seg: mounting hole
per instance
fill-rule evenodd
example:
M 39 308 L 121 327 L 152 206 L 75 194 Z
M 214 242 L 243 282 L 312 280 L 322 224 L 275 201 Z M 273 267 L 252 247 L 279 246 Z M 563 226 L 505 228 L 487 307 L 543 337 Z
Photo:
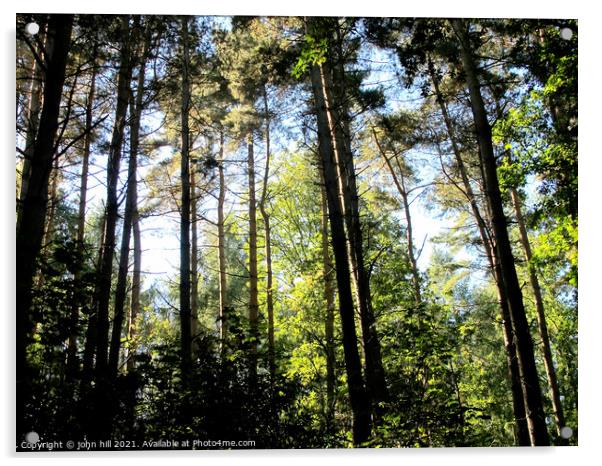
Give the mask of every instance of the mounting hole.
M 29 443 L 35 444 L 35 443 L 39 442 L 40 438 L 39 434 L 37 432 L 33 431 L 28 433 L 25 435 L 25 440 Z
M 563 439 L 567 439 L 571 438 L 573 434 L 573 430 L 571 427 L 565 426 L 561 428 L 560 435 Z
M 573 35 L 573 31 L 569 28 L 567 27 L 565 27 L 560 30 L 560 34 L 561 38 L 565 40 L 569 40 L 571 39 Z
M 40 27 L 37 23 L 33 22 L 29 22 L 25 27 L 25 31 L 30 35 L 35 35 L 39 32 L 40 28 Z

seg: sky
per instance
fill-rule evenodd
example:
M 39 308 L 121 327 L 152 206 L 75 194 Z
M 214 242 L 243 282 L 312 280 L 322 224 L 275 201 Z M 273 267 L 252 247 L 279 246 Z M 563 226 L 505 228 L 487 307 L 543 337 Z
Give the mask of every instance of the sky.
M 147 289 L 155 283 L 161 283 L 167 278 L 176 279 L 179 272 L 179 220 L 177 212 L 167 214 L 150 216 L 141 221 L 143 289 Z M 427 269 L 433 250 L 431 239 L 443 230 L 452 225 L 444 218 L 436 218 L 433 212 L 428 210 L 428 196 L 422 195 L 412 199 L 411 209 L 415 244 L 417 249 L 423 248 L 417 262 L 423 272 Z M 369 87 L 388 86 L 387 102 L 394 109 L 415 107 L 416 94 L 397 86 L 390 88 L 398 79 L 392 71 L 381 67 L 378 63 L 387 62 L 393 57 L 380 51 L 372 49 L 368 56 L 374 70 L 365 80 Z M 106 196 L 105 176 L 106 155 L 96 149 L 93 155 L 94 162 L 92 172 L 99 172 L 101 178 L 91 179 L 89 183 L 87 212 L 99 211 Z M 145 164 L 141 161 L 138 172 L 139 186 L 139 200 L 142 205 L 148 193 L 141 181 L 145 178 L 151 164 L 171 157 L 179 149 L 168 145 L 163 145 L 153 157 L 153 161 Z M 294 150 L 301 137 L 295 116 L 284 120 L 284 125 L 292 125 L 293 134 L 298 138 L 287 139 L 281 135 L 273 135 L 273 151 Z M 158 111 L 145 114 L 142 124 L 149 131 L 162 126 L 163 115 Z M 437 175 L 426 163 L 418 164 L 418 175 L 423 185 Z M 216 205 L 212 196 L 206 196 L 201 206 L 206 212 L 207 217 L 212 220 L 216 220 Z M 246 190 L 246 180 L 240 178 L 241 172 L 231 177 L 229 189 L 236 191 Z M 262 174 L 264 161 L 263 142 L 259 141 L 256 151 L 257 172 Z M 127 147 L 122 159 L 120 181 L 122 189 L 127 170 Z M 244 207 L 228 192 L 229 209 L 239 210 Z M 212 240 L 201 236 L 208 223 L 200 220 L 199 229 L 199 243 L 203 244 Z M 78 196 L 77 189 L 71 188 L 71 200 L 76 203 Z M 397 217 L 404 223 L 401 206 Z M 110 115 L 105 124 L 110 129 L 112 117 Z M 155 137 L 161 140 L 162 134 L 160 129 Z M 234 153 L 228 157 L 241 158 Z M 277 164 L 278 153 L 273 156 Z M 258 181 L 257 190 L 261 189 Z M 419 159 L 425 156 L 418 154 Z

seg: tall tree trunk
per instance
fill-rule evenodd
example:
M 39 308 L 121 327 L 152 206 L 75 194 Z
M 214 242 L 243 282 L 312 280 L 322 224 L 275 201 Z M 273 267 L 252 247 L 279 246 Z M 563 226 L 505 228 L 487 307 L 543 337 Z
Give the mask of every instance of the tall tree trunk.
M 101 381 L 105 383 L 108 372 L 109 324 L 109 308 L 115 244 L 116 229 L 118 217 L 118 183 L 127 110 L 129 101 L 131 75 L 132 71 L 130 60 L 129 16 L 122 16 L 121 21 L 121 45 L 117 89 L 117 103 L 115 113 L 115 121 L 109 151 L 109 156 L 107 166 L 107 188 L 105 234 L 97 288 L 97 310 L 96 365 L 97 391 L 104 390 Z
M 531 285 L 535 299 L 538 328 L 541 339 L 542 350 L 544 358 L 544 365 L 549 385 L 555 423 L 558 436 L 560 437 L 562 427 L 565 427 L 565 422 L 556 373 L 554 366 L 542 295 L 541 289 L 536 271 L 532 263 L 532 253 L 527 230 L 522 212 L 520 197 L 516 189 L 512 187 L 511 195 L 515 211 L 522 244 L 524 251 Z
M 94 421 L 88 419 L 88 430 L 92 438 L 105 438 L 109 436 L 111 431 L 112 403 L 110 394 L 112 387 L 109 381 L 109 333 L 110 329 L 109 312 L 113 271 L 113 261 L 115 250 L 117 221 L 119 216 L 118 211 L 118 183 L 127 110 L 129 103 L 130 83 L 132 71 L 130 45 L 129 16 L 125 15 L 120 18 L 121 44 L 117 88 L 117 102 L 115 112 L 115 118 L 107 165 L 107 187 L 105 232 L 95 295 L 96 299 L 96 346 L 94 402 L 95 413 L 93 417 Z
M 125 309 L 127 290 L 127 279 L 129 268 L 129 257 L 132 226 L 134 219 L 134 213 L 137 208 L 137 181 L 138 155 L 140 140 L 140 124 L 143 108 L 146 62 L 146 58 L 150 44 L 150 38 L 147 33 L 141 55 L 137 83 L 137 88 L 135 100 L 131 91 L 130 120 L 130 150 L 128 167 L 127 186 L 119 264 L 115 296 L 114 315 L 109 356 L 109 376 L 113 381 L 117 375 L 119 364 L 122 336 L 123 323 L 125 319 Z M 139 19 L 137 17 L 135 28 L 140 29 Z
M 97 313 L 94 305 L 94 301 L 92 301 L 89 312 L 85 340 L 82 369 L 81 384 L 81 396 L 82 404 L 87 406 L 88 399 L 86 395 L 89 391 L 94 373 L 94 363 L 97 345 L 97 336 L 98 332 L 97 325 Z M 97 256 L 96 270 L 100 270 L 100 266 L 102 259 L 104 247 L 106 220 L 106 215 L 103 215 L 101 225 L 99 231 L 98 258 Z M 97 299 L 94 296 L 93 300 Z
M 489 229 L 482 215 L 463 160 L 453 125 L 440 89 L 439 82 L 432 62 L 429 57 L 429 72 L 434 87 L 436 99 L 440 108 L 461 178 L 464 190 L 460 189 L 467 198 L 471 207 L 490 268 L 493 277 L 496 284 L 501 317 L 509 381 L 511 386 L 515 424 L 515 433 L 516 443 L 520 446 L 529 446 L 531 443 L 529 435 L 526 417 L 515 343 L 503 279 L 500 268 L 495 256 L 493 243 Z
M 247 146 L 248 150 L 247 167 L 249 198 L 249 204 L 248 208 L 249 216 L 249 307 L 250 345 L 250 380 L 252 384 L 255 382 L 257 366 L 257 347 L 259 339 L 258 324 L 259 309 L 258 294 L 258 276 L 257 253 L 257 222 L 255 180 L 254 148 L 253 133 L 251 130 L 247 137 Z
M 21 184 L 19 196 L 17 223 L 17 228 L 19 227 L 22 214 L 22 205 L 26 197 L 29 184 L 29 179 L 31 171 L 31 160 L 33 156 L 40 115 L 40 110 L 42 103 L 44 74 L 40 64 L 37 60 L 33 59 L 29 102 L 26 115 L 26 121 L 27 127 L 21 178 Z M 40 44 L 44 44 L 46 40 L 45 24 L 41 24 L 40 29 L 39 38 Z M 38 54 L 41 55 L 41 50 L 38 50 Z
M 218 168 L 219 184 L 218 209 L 217 213 L 218 217 L 218 253 L 219 275 L 219 311 L 220 333 L 220 344 L 222 355 L 226 352 L 228 328 L 227 313 L 227 282 L 226 267 L 225 244 L 224 210 L 225 198 L 224 159 L 224 138 L 223 129 L 220 132 L 220 147 L 219 145 L 220 157 Z
M 271 232 L 270 217 L 266 209 L 266 204 L 268 188 L 268 182 L 270 166 L 270 124 L 269 109 L 266 86 L 264 85 L 263 92 L 264 108 L 266 127 L 266 161 L 263 182 L 263 187 L 259 207 L 262 217 L 264 225 L 265 243 L 266 279 L 266 306 L 268 321 L 268 365 L 272 384 L 274 383 L 276 372 L 274 331 L 273 274 L 272 265 L 271 242 Z
M 141 271 L 141 258 L 142 252 L 141 248 L 140 217 L 136 201 L 133 214 L 132 224 L 134 248 L 134 259 L 132 280 L 131 301 L 130 312 L 128 320 L 128 348 L 127 371 L 130 372 L 135 369 L 135 361 L 137 330 L 136 320 L 140 312 Z
M 22 205 L 22 217 L 16 236 L 16 296 L 17 348 L 16 378 L 17 410 L 17 440 L 35 426 L 35 419 L 31 419 L 27 412 L 27 404 L 31 402 L 31 375 L 27 357 L 27 352 L 34 326 L 31 316 L 32 292 L 36 270 L 36 260 L 41 250 L 48 197 L 48 184 L 54 156 L 54 142 L 58 127 L 58 120 L 68 55 L 71 43 L 73 15 L 50 15 L 49 34 L 53 41 L 52 51 L 47 55 L 44 99 L 30 166 L 29 186 Z
M 509 307 L 515 338 L 523 393 L 525 401 L 525 409 L 531 442 L 533 446 L 549 445 L 549 440 L 543 407 L 542 395 L 536 367 L 532 340 L 522 298 L 507 228 L 507 220 L 504 213 L 502 200 L 497 176 L 495 155 L 493 150 L 492 135 L 480 89 L 476 67 L 464 21 L 456 19 L 450 21 L 459 41 L 461 58 L 470 96 L 471 105 L 485 178 L 487 200 L 491 211 L 492 229 L 494 234 L 496 254 L 499 261 Z
M 82 157 L 82 165 L 80 179 L 80 191 L 78 209 L 78 220 L 76 238 L 79 255 L 83 260 L 84 247 L 87 194 L 89 163 L 91 148 L 91 142 L 93 138 L 92 124 L 93 118 L 93 110 L 96 88 L 96 77 L 97 73 L 96 60 L 96 45 L 93 52 L 92 73 L 90 80 L 90 85 L 87 97 L 86 106 L 85 133 Z M 78 368 L 77 345 L 78 324 L 80 307 L 81 303 L 74 302 L 71 311 L 71 329 L 68 344 L 68 366 L 70 374 L 75 374 Z M 74 277 L 76 284 L 81 278 L 81 272 L 78 268 Z
M 335 68 L 334 83 L 327 63 L 323 64 L 324 76 L 324 92 L 326 99 L 330 128 L 334 144 L 334 152 L 339 176 L 349 242 L 349 256 L 357 290 L 358 303 L 366 368 L 366 383 L 372 406 L 375 415 L 380 418 L 382 414 L 379 404 L 388 398 L 385 376 L 382 362 L 381 349 L 372 308 L 369 278 L 365 265 L 362 234 L 359 213 L 359 199 L 349 130 L 348 111 L 345 103 L 347 98 L 344 89 L 345 76 L 342 67 L 342 59 L 340 55 L 338 64 Z
M 181 358 L 182 376 L 186 380 L 191 370 L 191 309 L 190 301 L 191 295 L 190 272 L 190 192 L 189 129 L 190 89 L 189 62 L 189 17 L 183 17 L 181 26 L 182 68 L 181 136 L 182 140 L 181 155 L 181 183 L 182 187 L 181 200 L 180 251 L 180 294 Z
M 48 202 L 48 207 L 46 216 L 44 233 L 42 243 L 42 249 L 46 248 L 52 241 L 54 220 L 57 205 L 59 201 L 58 196 L 58 188 L 60 176 L 60 171 L 58 162 L 58 158 L 54 160 L 50 177 L 50 190 Z M 38 279 L 43 280 L 43 277 L 39 276 Z
M 353 439 L 354 445 L 358 446 L 369 440 L 371 429 L 370 402 L 364 385 L 355 324 L 353 296 L 351 285 L 351 274 L 347 252 L 343 209 L 340 201 L 335 156 L 329 122 L 325 92 L 324 71 L 320 65 L 314 65 L 311 71 L 311 79 L 318 125 L 318 141 L 328 203 L 328 211 L 331 235 L 331 242 L 334 256 L 339 302 L 339 310 L 341 318 L 345 364 L 350 402 L 353 415 Z
M 198 310 L 199 306 L 198 301 L 198 262 L 199 258 L 198 247 L 198 229 L 197 206 L 196 173 L 194 169 L 190 172 L 191 207 L 191 295 L 191 324 L 192 348 L 193 355 L 197 352 L 199 332 L 198 327 Z
M 325 336 L 326 370 L 326 397 L 327 401 L 326 420 L 327 428 L 331 428 L 334 417 L 335 403 L 336 364 L 335 353 L 334 330 L 335 296 L 335 291 L 332 274 L 334 269 L 329 248 L 328 233 L 328 201 L 325 187 L 324 174 L 323 169 L 320 167 L 321 215 L 321 242 L 324 284 L 324 293 L 326 304 L 326 311 L 324 323 Z

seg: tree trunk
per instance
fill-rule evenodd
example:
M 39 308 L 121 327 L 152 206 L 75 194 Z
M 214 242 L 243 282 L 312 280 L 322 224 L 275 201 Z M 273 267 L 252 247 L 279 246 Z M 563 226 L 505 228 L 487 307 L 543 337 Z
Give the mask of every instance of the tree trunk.
M 109 333 L 110 329 L 109 314 L 111 295 L 111 285 L 113 273 L 113 261 L 115 250 L 117 221 L 119 216 L 118 211 L 118 183 L 127 110 L 129 104 L 130 84 L 132 71 L 130 49 L 129 16 L 125 15 L 120 18 L 121 48 L 117 87 L 117 103 L 115 113 L 115 118 L 107 165 L 107 187 L 105 232 L 96 290 L 96 353 L 94 401 L 95 412 L 93 417 L 94 421 L 88 420 L 88 426 L 91 437 L 98 438 L 104 438 L 109 436 L 112 428 L 111 422 L 112 403 L 110 394 L 112 387 L 109 381 Z
M 134 269 L 132 273 L 132 294 L 129 319 L 128 320 L 128 354 L 127 369 L 130 373 L 136 366 L 136 325 L 136 320 L 140 314 L 140 279 L 142 263 L 142 247 L 140 239 L 140 216 L 137 205 L 134 209 L 134 215 L 132 221 L 132 230 L 134 234 Z
M 36 270 L 36 260 L 41 250 L 48 197 L 48 184 L 54 156 L 54 142 L 58 127 L 58 120 L 68 55 L 71 43 L 71 35 L 74 15 L 50 15 L 49 34 L 53 39 L 52 51 L 47 55 L 46 79 L 44 89 L 44 99 L 30 166 L 29 186 L 22 205 L 22 217 L 16 236 L 16 283 L 17 361 L 16 365 L 17 423 L 17 440 L 35 426 L 35 419 L 31 419 L 27 414 L 27 406 L 31 401 L 31 376 L 27 358 L 27 351 L 35 323 L 31 320 L 32 292 Z
M 507 228 L 507 220 L 504 213 L 502 200 L 497 176 L 495 155 L 493 149 L 491 130 L 482 97 L 475 64 L 470 45 L 465 23 L 457 19 L 450 22 L 459 39 L 461 59 L 470 95 L 471 105 L 485 178 L 487 199 L 492 216 L 492 229 L 494 234 L 496 254 L 499 261 L 509 307 L 515 338 L 523 393 L 525 401 L 525 409 L 531 442 L 533 446 L 549 445 L 549 438 L 545 421 L 541 391 L 536 367 L 532 340 L 522 298 Z
M 33 156 L 40 115 L 40 110 L 42 103 L 44 73 L 40 65 L 37 60 L 33 59 L 31 75 L 31 82 L 29 102 L 26 119 L 27 127 L 21 178 L 21 184 L 19 197 L 17 223 L 17 228 L 19 227 L 22 214 L 22 205 L 26 197 L 29 184 L 29 179 L 31 171 L 31 160 Z M 39 40 L 41 44 L 45 44 L 46 36 L 45 25 L 41 23 L 40 27 Z M 41 50 L 38 50 L 38 54 L 41 55 Z
M 124 216 L 118 273 L 115 295 L 114 315 L 109 356 L 109 376 L 113 381 L 117 375 L 119 364 L 123 323 L 125 319 L 125 309 L 127 290 L 127 279 L 129 268 L 129 257 L 132 226 L 134 219 L 134 213 L 137 208 L 137 163 L 140 139 L 140 123 L 143 106 L 145 79 L 146 57 L 150 43 L 150 38 L 147 34 L 140 59 L 140 63 L 138 75 L 136 97 L 131 92 L 130 121 L 130 151 L 128 167 L 127 186 Z M 135 27 L 140 28 L 139 23 Z
M 324 282 L 324 293 L 326 304 L 325 327 L 326 379 L 326 397 L 327 401 L 326 418 L 326 422 L 327 428 L 331 428 L 334 418 L 335 402 L 336 364 L 335 353 L 334 330 L 335 296 L 335 290 L 332 275 L 334 268 L 329 248 L 328 235 L 328 202 L 324 179 L 323 169 L 320 167 L 321 215 L 321 223 L 322 255 Z
M 218 211 L 218 252 L 219 274 L 219 311 L 220 333 L 220 343 L 222 356 L 226 350 L 228 329 L 227 312 L 227 281 L 226 268 L 225 245 L 224 210 L 225 198 L 224 161 L 224 153 L 223 149 L 224 143 L 223 129 L 220 133 L 220 158 L 218 166 L 219 182 Z
M 140 311 L 141 271 L 141 247 L 140 218 L 136 201 L 134 209 L 132 224 L 134 247 L 134 259 L 132 280 L 131 303 L 130 312 L 128 322 L 128 348 L 127 371 L 130 372 L 135 369 L 135 362 L 137 330 L 136 321 Z
M 79 251 L 79 255 L 83 260 L 84 246 L 87 197 L 88 174 L 89 170 L 89 161 L 91 149 L 91 143 L 93 136 L 92 126 L 93 116 L 93 109 L 95 97 L 97 68 L 96 67 L 96 47 L 93 53 L 92 72 L 86 104 L 85 137 L 82 158 L 82 166 L 80 178 L 80 192 L 78 210 L 78 221 L 76 237 L 77 245 Z M 75 374 L 78 368 L 77 349 L 77 343 L 78 325 L 80 306 L 81 303 L 75 302 L 71 310 L 71 331 L 68 342 L 68 369 L 71 374 Z M 79 269 L 75 274 L 74 278 L 76 283 L 82 278 Z
M 54 219 L 58 202 L 58 189 L 60 174 L 58 159 L 55 158 L 50 176 L 50 189 L 48 207 L 46 216 L 44 234 L 42 242 L 42 249 L 45 249 L 51 243 L 53 235 L 53 229 Z M 38 279 L 43 280 L 44 276 L 39 276 Z
M 97 345 L 97 336 L 98 332 L 97 325 L 97 313 L 93 301 L 88 318 L 85 341 L 83 359 L 81 383 L 81 388 L 80 390 L 82 394 L 81 398 L 84 404 L 88 401 L 85 395 L 88 391 L 94 374 L 94 362 Z M 96 270 L 100 270 L 100 266 L 103 256 L 105 233 L 106 219 L 106 215 L 102 217 L 102 223 L 99 232 L 98 257 L 97 256 Z
M 344 206 L 345 218 L 349 241 L 349 256 L 357 290 L 358 303 L 366 368 L 366 383 L 372 406 L 375 415 L 380 418 L 382 414 L 379 403 L 387 399 L 387 389 L 381 354 L 380 341 L 378 337 L 372 308 L 369 278 L 365 265 L 363 247 L 363 242 L 359 212 L 359 201 L 349 128 L 348 113 L 345 103 L 346 97 L 344 90 L 344 72 L 342 66 L 341 58 L 339 57 L 339 66 L 335 68 L 335 86 L 327 63 L 323 64 L 324 76 L 324 94 L 326 99 L 330 128 L 334 143 L 334 151 Z
M 97 288 L 97 307 L 96 370 L 97 386 L 100 390 L 104 389 L 97 383 L 106 379 L 108 366 L 109 330 L 109 308 L 115 246 L 116 227 L 118 218 L 118 183 L 127 110 L 129 101 L 131 73 L 129 27 L 129 17 L 124 15 L 121 19 L 121 31 L 122 39 L 117 88 L 117 104 L 115 112 L 115 120 L 109 152 L 107 168 L 107 189 L 105 234 Z
M 343 211 L 339 196 L 338 181 L 334 150 L 328 118 L 328 114 L 325 93 L 324 71 L 320 65 L 314 65 L 311 71 L 311 78 L 318 125 L 318 133 L 319 153 L 321 158 L 328 203 L 328 211 L 331 234 L 331 242 L 334 254 L 339 303 L 339 310 L 341 318 L 345 364 L 350 402 L 353 415 L 353 439 L 354 445 L 359 446 L 369 439 L 371 430 L 370 407 L 370 402 L 364 385 L 355 324 L 353 296 L 351 285 L 351 274 L 347 252 Z
M 264 107 L 266 126 L 266 161 L 263 182 L 263 188 L 259 206 L 264 225 L 265 243 L 266 279 L 266 306 L 268 321 L 268 365 L 272 385 L 274 383 L 276 372 L 274 330 L 273 276 L 272 265 L 271 242 L 271 232 L 270 217 L 266 209 L 266 204 L 270 163 L 270 120 L 266 86 L 264 84 L 263 93 Z
M 554 366 L 542 295 L 538 277 L 535 269 L 532 264 L 532 253 L 529 239 L 522 211 L 520 198 L 516 189 L 512 187 L 511 195 L 515 211 L 522 244 L 525 254 L 530 281 L 535 300 L 538 328 L 541 339 L 542 350 L 544 358 L 544 365 L 549 384 L 554 417 L 558 436 L 560 437 L 561 430 L 565 425 L 564 417 L 556 373 Z
M 190 190 L 189 137 L 190 84 L 189 69 L 189 17 L 183 17 L 181 28 L 181 43 L 183 55 L 182 59 L 181 132 L 182 143 L 181 152 L 181 177 L 182 191 L 181 195 L 180 256 L 180 299 L 181 349 L 181 364 L 183 380 L 187 378 L 191 369 L 191 310 L 190 299 L 191 295 L 190 272 Z
M 247 161 L 248 188 L 249 190 L 249 205 L 248 209 L 249 215 L 249 311 L 250 341 L 250 378 L 252 385 L 256 379 L 257 361 L 257 347 L 259 339 L 258 324 L 259 305 L 258 300 L 257 239 L 257 222 L 255 180 L 254 148 L 253 135 L 252 130 L 247 137 L 248 156 Z
M 198 232 L 197 209 L 196 171 L 193 169 L 190 174 L 191 206 L 191 294 L 191 323 L 192 349 L 193 355 L 197 352 L 198 344 L 198 321 L 198 270 Z
M 515 433 L 516 443 L 520 446 L 527 446 L 531 445 L 525 413 L 524 402 L 512 327 L 503 279 L 499 266 L 499 262 L 495 259 L 494 248 L 489 229 L 482 215 L 475 195 L 471 185 L 455 134 L 454 128 L 441 92 L 438 79 L 432 62 L 429 58 L 429 71 L 434 87 L 436 98 L 441 111 L 464 188 L 463 192 L 470 204 L 471 208 L 490 267 L 496 286 L 499 302 L 508 372 L 508 376 L 511 387 L 515 425 Z

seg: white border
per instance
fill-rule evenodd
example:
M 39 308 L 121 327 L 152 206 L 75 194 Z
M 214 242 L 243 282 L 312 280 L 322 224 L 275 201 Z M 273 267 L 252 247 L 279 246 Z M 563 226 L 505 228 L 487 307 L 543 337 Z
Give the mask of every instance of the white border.
M 580 260 L 579 391 L 580 410 L 579 423 L 579 447 L 540 449 L 436 449 L 420 450 L 318 451 L 154 452 L 114 452 L 68 454 L 64 453 L 18 455 L 26 463 L 37 458 L 48 465 L 77 462 L 124 464 L 139 463 L 161 464 L 168 461 L 204 463 L 266 465 L 271 464 L 304 465 L 315 462 L 358 464 L 375 461 L 396 464 L 445 465 L 449 464 L 472 465 L 559 464 L 589 464 L 591 459 L 599 456 L 601 425 L 599 393 L 600 381 L 600 345 L 595 343 L 602 329 L 600 298 L 596 292 L 601 289 L 599 282 L 600 249 L 598 213 L 600 209 L 599 181 L 601 151 L 599 139 L 602 103 L 600 99 L 600 58 L 599 15 L 590 2 L 581 1 L 465 0 L 432 1 L 384 0 L 329 2 L 325 0 L 305 0 L 298 2 L 223 0 L 216 1 L 172 0 L 165 2 L 106 0 L 100 2 L 23 0 L 16 2 L 3 2 L 1 7 L 2 36 L 4 61 L 0 75 L 3 105 L 1 110 L 3 151 L 1 158 L 0 242 L 1 252 L 0 278 L 2 349 L 2 380 L 0 384 L 2 421 L 0 425 L 1 454 L 12 464 L 17 457 L 14 451 L 14 310 L 15 306 L 14 295 L 14 185 L 15 180 L 13 160 L 14 122 L 14 95 L 15 13 L 22 12 L 187 14 L 351 15 L 372 16 L 556 17 L 579 18 L 579 102 L 581 118 L 580 133 Z

